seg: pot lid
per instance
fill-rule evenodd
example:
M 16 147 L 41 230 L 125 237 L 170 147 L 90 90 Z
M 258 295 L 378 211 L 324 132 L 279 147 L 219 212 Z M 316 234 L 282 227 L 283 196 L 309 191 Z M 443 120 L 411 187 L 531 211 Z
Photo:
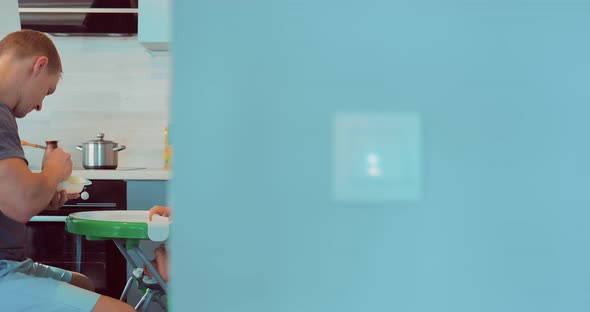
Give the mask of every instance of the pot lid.
M 97 133 L 97 139 L 91 140 L 84 143 L 89 144 L 118 144 L 116 143 L 108 140 L 104 140 L 104 133 Z

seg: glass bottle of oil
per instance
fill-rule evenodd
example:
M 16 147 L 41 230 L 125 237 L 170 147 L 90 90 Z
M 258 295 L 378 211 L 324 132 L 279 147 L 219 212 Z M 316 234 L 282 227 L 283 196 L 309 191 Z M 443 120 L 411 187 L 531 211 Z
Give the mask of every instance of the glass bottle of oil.
M 169 127 L 167 126 L 164 131 L 165 142 L 164 143 L 164 169 L 169 170 L 171 169 L 171 163 L 173 150 L 172 149 L 171 143 L 169 137 Z

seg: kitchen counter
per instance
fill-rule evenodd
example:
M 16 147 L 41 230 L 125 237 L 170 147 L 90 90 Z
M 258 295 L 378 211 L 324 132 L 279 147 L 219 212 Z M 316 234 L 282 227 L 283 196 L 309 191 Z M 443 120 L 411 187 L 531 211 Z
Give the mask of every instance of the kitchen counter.
M 120 168 L 122 169 L 110 170 L 97 170 L 73 169 L 72 176 L 81 177 L 92 180 L 170 180 L 171 176 L 171 171 L 159 168 Z M 40 172 L 40 170 L 31 170 L 34 172 Z

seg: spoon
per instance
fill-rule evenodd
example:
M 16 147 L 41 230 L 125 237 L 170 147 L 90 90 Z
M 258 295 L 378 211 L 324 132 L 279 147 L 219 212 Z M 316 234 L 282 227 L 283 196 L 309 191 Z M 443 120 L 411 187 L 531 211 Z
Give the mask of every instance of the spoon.
M 23 146 L 27 146 L 41 149 L 45 149 L 47 147 L 37 144 L 28 142 L 28 141 L 21 140 L 21 145 Z

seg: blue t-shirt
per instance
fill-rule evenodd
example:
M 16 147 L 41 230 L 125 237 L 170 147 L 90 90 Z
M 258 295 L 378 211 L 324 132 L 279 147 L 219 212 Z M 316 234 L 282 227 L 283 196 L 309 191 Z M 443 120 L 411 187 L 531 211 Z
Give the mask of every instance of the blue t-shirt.
M 0 211 L 0 260 L 6 260 L 21 261 L 25 259 L 25 243 L 26 229 L 24 224 L 15 221 L 7 217 Z M 11 158 L 20 158 L 26 161 L 23 149 L 20 143 L 20 139 L 18 133 L 18 128 L 14 114 L 5 104 L 0 103 L 0 160 Z

